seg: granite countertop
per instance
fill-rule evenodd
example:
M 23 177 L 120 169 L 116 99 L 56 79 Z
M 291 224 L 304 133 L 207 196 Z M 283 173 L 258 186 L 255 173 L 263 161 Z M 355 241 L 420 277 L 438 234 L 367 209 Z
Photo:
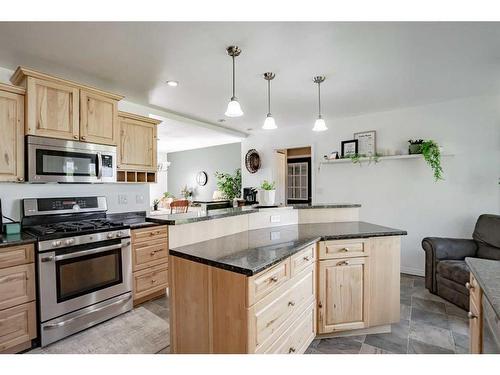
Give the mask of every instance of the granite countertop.
M 371 237 L 397 235 L 407 235 L 406 231 L 385 227 L 364 222 L 338 222 L 340 223 L 307 224 L 293 225 L 252 230 L 180 247 L 169 250 L 171 255 L 250 276 L 259 273 L 311 244 L 321 240 Z
M 131 229 L 136 229 L 146 227 L 157 226 L 159 224 L 146 220 L 146 211 L 141 211 L 137 212 L 132 212 L 109 214 L 108 213 L 107 218 L 116 221 L 122 221 L 125 225 L 129 225 Z
M 147 221 L 159 224 L 174 225 L 186 224 L 196 222 L 216 219 L 247 214 L 260 211 L 259 210 L 250 206 L 243 207 L 219 209 L 205 211 L 195 211 L 186 213 L 174 214 L 152 215 L 147 217 Z
M 473 258 L 467 257 L 465 260 L 470 270 L 478 282 L 485 296 L 488 300 L 493 308 L 498 318 L 500 318 L 500 260 L 490 260 L 478 258 Z
M 296 204 L 288 205 L 288 207 L 291 207 L 297 209 L 319 209 L 340 208 L 357 208 L 361 207 L 361 204 L 339 203 L 335 203 L 337 204 Z
M 0 235 L 0 248 L 5 247 L 34 243 L 36 242 L 36 238 L 26 233 L 22 232 L 20 234 L 16 234 L 6 235 L 7 234 Z

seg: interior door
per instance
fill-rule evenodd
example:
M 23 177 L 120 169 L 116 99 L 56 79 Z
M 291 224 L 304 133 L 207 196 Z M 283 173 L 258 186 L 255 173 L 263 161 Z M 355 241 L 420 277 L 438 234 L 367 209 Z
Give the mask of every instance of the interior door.
M 276 185 L 276 192 L 275 201 L 277 205 L 286 205 L 286 152 L 279 150 L 275 150 L 274 157 L 274 162 L 273 179 Z
M 339 330 L 358 329 L 366 327 L 367 313 L 367 294 L 365 290 L 367 283 L 367 267 L 366 258 L 359 258 L 324 260 L 319 262 L 319 291 L 318 314 L 318 323 L 319 333 L 325 333 L 334 332 Z

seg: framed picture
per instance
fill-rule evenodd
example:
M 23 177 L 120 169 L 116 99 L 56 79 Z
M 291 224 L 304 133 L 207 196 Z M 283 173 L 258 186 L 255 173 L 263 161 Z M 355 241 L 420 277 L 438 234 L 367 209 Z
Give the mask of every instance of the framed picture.
M 366 131 L 362 132 L 354 133 L 354 139 L 358 140 L 358 153 L 361 155 L 372 156 L 376 154 L 376 131 Z
M 341 141 L 341 152 L 342 158 L 349 157 L 354 155 L 358 153 L 358 140 L 354 139 L 354 140 Z

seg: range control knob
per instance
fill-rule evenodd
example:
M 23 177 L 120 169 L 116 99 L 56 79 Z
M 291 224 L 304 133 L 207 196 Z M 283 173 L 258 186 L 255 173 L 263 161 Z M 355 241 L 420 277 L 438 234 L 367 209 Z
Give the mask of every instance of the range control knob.
M 123 234 L 123 232 L 121 231 L 117 231 L 116 233 L 116 237 L 121 237 Z
M 75 241 L 75 239 L 71 238 L 69 240 L 68 238 L 65 242 L 66 245 L 73 245 Z
M 114 234 L 112 233 L 108 233 L 107 236 L 107 238 L 112 239 L 114 236 Z
M 61 246 L 61 241 L 59 240 L 54 241 L 52 243 L 52 247 L 57 247 Z

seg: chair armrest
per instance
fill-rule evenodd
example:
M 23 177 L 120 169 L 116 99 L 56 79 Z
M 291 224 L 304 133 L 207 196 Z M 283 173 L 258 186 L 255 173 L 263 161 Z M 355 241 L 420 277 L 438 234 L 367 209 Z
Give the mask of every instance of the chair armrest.
M 432 253 L 434 260 L 463 260 L 467 257 L 475 257 L 477 250 L 477 245 L 475 241 L 471 239 L 440 238 L 440 237 L 427 237 L 422 240 L 422 246 L 424 251 Z

